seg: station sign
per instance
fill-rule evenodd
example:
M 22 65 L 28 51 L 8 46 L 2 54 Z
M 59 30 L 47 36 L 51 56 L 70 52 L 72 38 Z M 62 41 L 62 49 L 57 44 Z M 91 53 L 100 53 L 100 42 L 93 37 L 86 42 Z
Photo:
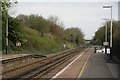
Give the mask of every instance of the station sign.
M 109 42 L 103 42 L 104 47 L 105 46 L 108 46 L 109 44 Z

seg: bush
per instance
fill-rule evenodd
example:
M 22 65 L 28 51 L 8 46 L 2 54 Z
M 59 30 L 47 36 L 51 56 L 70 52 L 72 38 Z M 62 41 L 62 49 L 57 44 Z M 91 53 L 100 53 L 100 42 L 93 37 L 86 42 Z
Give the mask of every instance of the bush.
M 50 35 L 46 36 L 48 35 L 42 37 L 40 36 L 40 32 L 39 32 L 36 30 L 32 29 L 28 27 L 25 27 L 23 31 L 24 31 L 24 36 L 26 40 L 27 38 L 27 42 L 25 43 L 24 44 L 24 49 L 30 50 L 28 49 L 33 49 L 36 53 L 47 54 L 55 52 L 62 50 L 63 50 L 63 46 L 61 45 L 60 41 L 59 41 L 53 37 L 48 36 Z M 28 46 L 26 49 L 25 46 Z

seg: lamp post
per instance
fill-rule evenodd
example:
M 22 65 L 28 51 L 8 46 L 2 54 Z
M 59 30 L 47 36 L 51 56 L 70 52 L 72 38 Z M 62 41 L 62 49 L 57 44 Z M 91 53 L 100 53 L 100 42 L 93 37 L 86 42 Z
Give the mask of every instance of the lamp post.
M 107 42 L 107 22 L 110 20 L 106 18 L 107 19 L 102 19 L 106 21 L 105 30 L 105 42 Z
M 105 40 L 104 44 L 105 48 L 105 55 L 107 52 L 107 48 L 108 44 L 107 37 L 107 23 L 109 19 L 105 18 L 107 19 L 102 19 L 106 21 L 105 30 Z
M 8 16 L 6 19 L 6 55 L 8 52 Z
M 103 8 L 110 8 L 111 10 L 111 21 L 110 34 L 110 60 L 112 60 L 112 5 L 110 6 L 103 6 Z

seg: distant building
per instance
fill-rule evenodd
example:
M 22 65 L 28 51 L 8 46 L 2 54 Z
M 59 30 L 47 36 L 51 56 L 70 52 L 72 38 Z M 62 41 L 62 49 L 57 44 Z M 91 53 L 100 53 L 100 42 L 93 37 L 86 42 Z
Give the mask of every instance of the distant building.
M 120 20 L 120 0 L 118 3 L 118 20 Z
M 90 44 L 90 41 L 92 40 L 85 40 L 85 44 Z

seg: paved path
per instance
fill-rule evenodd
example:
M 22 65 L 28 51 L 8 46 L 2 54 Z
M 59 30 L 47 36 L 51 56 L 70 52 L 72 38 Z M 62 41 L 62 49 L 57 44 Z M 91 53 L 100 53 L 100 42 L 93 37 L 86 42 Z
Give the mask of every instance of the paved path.
M 113 77 L 106 63 L 105 58 L 105 54 L 101 53 L 94 53 L 92 52 L 90 57 L 89 58 L 85 68 L 80 78 L 113 78 Z

